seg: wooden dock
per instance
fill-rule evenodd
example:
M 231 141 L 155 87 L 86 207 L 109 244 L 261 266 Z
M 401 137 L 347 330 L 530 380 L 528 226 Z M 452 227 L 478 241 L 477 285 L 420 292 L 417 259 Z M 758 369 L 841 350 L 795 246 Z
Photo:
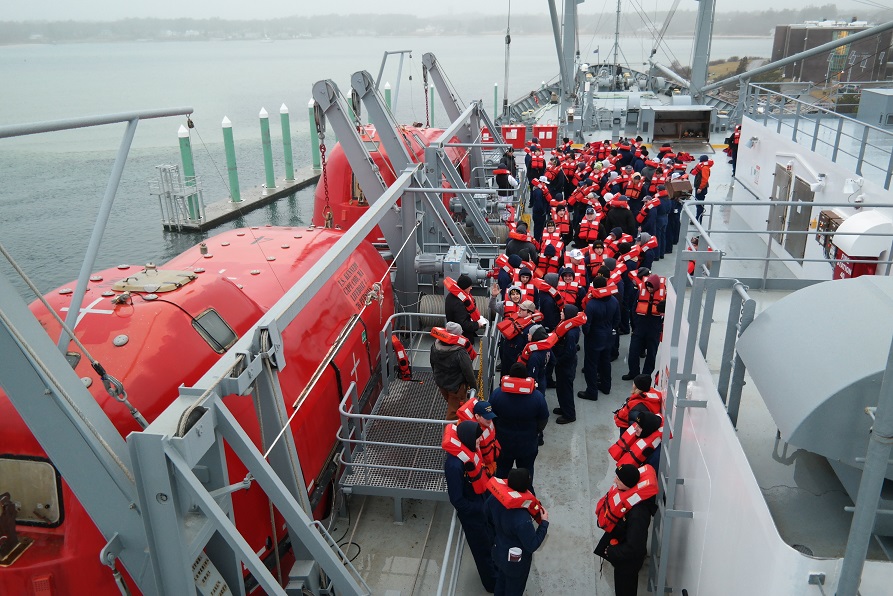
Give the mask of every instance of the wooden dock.
M 165 222 L 164 229 L 171 231 L 195 232 L 211 229 L 227 221 L 234 219 L 251 211 L 267 205 L 281 198 L 292 194 L 316 183 L 320 176 L 320 171 L 308 167 L 295 171 L 295 180 L 289 181 L 283 179 L 277 180 L 277 186 L 273 189 L 262 188 L 258 190 L 253 189 L 242 193 L 242 201 L 235 203 L 228 199 L 208 204 L 205 208 L 205 216 L 203 220 L 181 222 L 180 225 Z

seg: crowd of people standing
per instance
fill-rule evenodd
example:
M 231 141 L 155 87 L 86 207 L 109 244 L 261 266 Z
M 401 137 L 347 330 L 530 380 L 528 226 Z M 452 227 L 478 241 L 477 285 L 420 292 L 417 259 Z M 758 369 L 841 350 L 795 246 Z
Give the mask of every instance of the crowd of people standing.
M 558 406 L 552 409 L 557 425 L 576 422 L 578 401 L 595 401 L 612 393 L 612 366 L 620 357 L 620 336 L 631 335 L 623 380 L 632 382 L 629 394 L 613 414 L 620 438 L 608 451 L 616 466 L 607 473 L 614 481 L 593 512 L 603 533 L 593 552 L 613 565 L 616 595 L 635 595 L 646 552 L 647 530 L 654 511 L 663 423 L 663 396 L 654 386 L 655 359 L 662 335 L 667 279 L 651 272 L 652 264 L 669 254 L 685 235 L 680 228 L 681 197 L 671 198 L 665 185 L 669 179 L 692 176 L 695 200 L 706 198 L 712 162 L 706 155 L 697 160 L 664 144 L 652 154 L 637 138 L 591 143 L 578 150 L 566 142 L 547 158 L 535 138 L 524 151 L 532 229 L 511 214 L 506 252 L 497 259 L 491 274 L 489 316 L 496 316 L 502 379 L 490 396 L 478 396 L 458 410 L 459 423 L 448 425 L 444 441 L 450 495 L 469 541 L 484 588 L 503 594 L 522 594 L 533 556 L 548 532 L 548 515 L 536 497 L 534 466 L 550 415 L 545 396 L 553 388 Z M 475 309 L 452 312 L 456 334 L 480 323 Z M 487 433 L 497 446 L 488 451 L 489 465 L 480 455 L 483 482 L 478 476 L 476 441 Z M 470 293 L 471 280 L 460 278 L 454 287 Z M 513 177 L 514 155 L 499 166 Z M 461 511 L 471 500 L 477 503 L 475 517 Z M 586 388 L 574 393 L 574 384 L 581 371 Z M 475 414 L 481 403 L 487 404 L 487 417 Z M 460 443 L 468 453 L 458 453 L 455 444 Z

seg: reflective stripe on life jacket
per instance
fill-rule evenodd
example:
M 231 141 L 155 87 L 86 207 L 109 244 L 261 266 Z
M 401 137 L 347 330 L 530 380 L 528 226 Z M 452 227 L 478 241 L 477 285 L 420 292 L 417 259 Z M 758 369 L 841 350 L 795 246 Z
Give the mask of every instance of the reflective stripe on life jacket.
M 406 351 L 402 343 L 396 335 L 392 335 L 391 340 L 397 359 L 397 374 L 399 379 L 404 380 L 412 380 L 412 373 L 411 368 Z
M 453 345 L 459 345 L 463 347 L 468 354 L 472 361 L 477 357 L 477 354 L 473 347 L 472 343 L 469 339 L 462 335 L 452 334 L 444 328 L 438 327 L 433 327 L 430 332 L 431 336 L 445 343 Z
M 509 487 L 506 480 L 498 477 L 492 477 L 488 483 L 488 488 L 492 496 L 498 500 L 502 505 L 508 509 L 526 509 L 538 524 L 542 522 L 542 513 L 543 509 L 539 500 L 530 491 L 518 492 Z
M 543 277 L 548 273 L 557 273 L 562 265 L 562 260 L 558 253 L 556 255 L 550 258 L 542 254 L 539 256 L 535 272 L 535 280 Z
M 472 462 L 475 467 L 470 471 L 465 469 L 465 476 L 471 484 L 475 493 L 482 494 L 487 491 L 488 476 L 485 470 L 484 465 L 483 458 L 479 451 L 473 451 L 469 449 L 462 443 L 457 434 L 457 424 L 448 424 L 445 429 L 442 442 L 442 447 L 447 453 L 456 457 L 464 464 Z
M 468 292 L 459 288 L 455 280 L 448 276 L 444 278 L 444 285 L 448 292 L 455 296 L 461 301 L 472 320 L 476 321 L 480 319 L 481 315 L 477 309 L 475 301 L 472 295 Z
M 650 465 L 645 464 L 639 468 L 640 479 L 636 486 L 621 492 L 614 484 L 609 490 L 599 501 L 595 510 L 598 526 L 609 533 L 613 531 L 617 523 L 623 519 L 628 511 L 637 504 L 656 495 L 658 491 L 656 473 Z
M 660 445 L 663 433 L 663 425 L 662 422 L 660 428 L 644 439 L 637 436 L 635 428 L 631 426 L 623 433 L 618 441 L 607 450 L 618 466 L 626 464 L 630 464 L 638 467 L 644 464 L 653 451 Z
M 563 216 L 559 215 L 558 210 L 556 209 L 552 209 L 552 218 L 556 225 L 560 234 L 567 234 L 570 230 L 570 217 L 566 209 Z

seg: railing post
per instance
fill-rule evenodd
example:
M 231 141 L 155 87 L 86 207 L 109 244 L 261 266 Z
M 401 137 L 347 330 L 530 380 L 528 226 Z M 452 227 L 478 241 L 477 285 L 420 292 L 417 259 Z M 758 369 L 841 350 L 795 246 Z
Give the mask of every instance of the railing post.
M 862 176 L 862 166 L 866 149 L 867 144 L 870 131 L 869 127 L 865 126 L 860 147 L 855 170 L 856 174 Z

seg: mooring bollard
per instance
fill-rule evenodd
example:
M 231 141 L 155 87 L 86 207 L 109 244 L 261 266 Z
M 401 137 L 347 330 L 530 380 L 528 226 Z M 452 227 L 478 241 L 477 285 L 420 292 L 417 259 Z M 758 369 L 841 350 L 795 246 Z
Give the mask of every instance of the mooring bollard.
M 195 171 L 189 131 L 185 126 L 181 125 L 178 131 L 179 142 L 184 182 L 187 187 L 196 187 Z M 187 205 L 189 220 L 198 220 L 200 211 L 197 204 L 198 198 L 194 192 L 187 197 Z
M 393 111 L 392 102 L 392 96 L 391 87 L 389 83 L 390 82 L 386 82 L 384 86 L 384 94 L 385 102 L 389 110 Z
M 231 201 L 235 203 L 241 202 L 239 182 L 231 121 L 225 116 L 222 121 L 222 127 L 227 165 Z
M 280 108 L 280 116 L 282 131 L 283 144 L 285 164 L 285 180 L 291 182 L 295 181 L 294 173 L 293 158 L 290 129 L 289 113 L 287 106 L 283 103 Z
M 321 161 L 319 147 L 319 138 L 315 120 L 315 102 L 312 98 L 308 103 L 309 121 L 311 144 L 312 166 L 315 169 L 321 169 Z
M 265 187 L 267 190 L 275 188 L 275 179 L 272 160 L 272 153 L 270 132 L 269 123 L 269 116 L 266 110 L 262 108 L 259 114 L 262 140 L 263 153 L 266 178 L 266 183 Z

